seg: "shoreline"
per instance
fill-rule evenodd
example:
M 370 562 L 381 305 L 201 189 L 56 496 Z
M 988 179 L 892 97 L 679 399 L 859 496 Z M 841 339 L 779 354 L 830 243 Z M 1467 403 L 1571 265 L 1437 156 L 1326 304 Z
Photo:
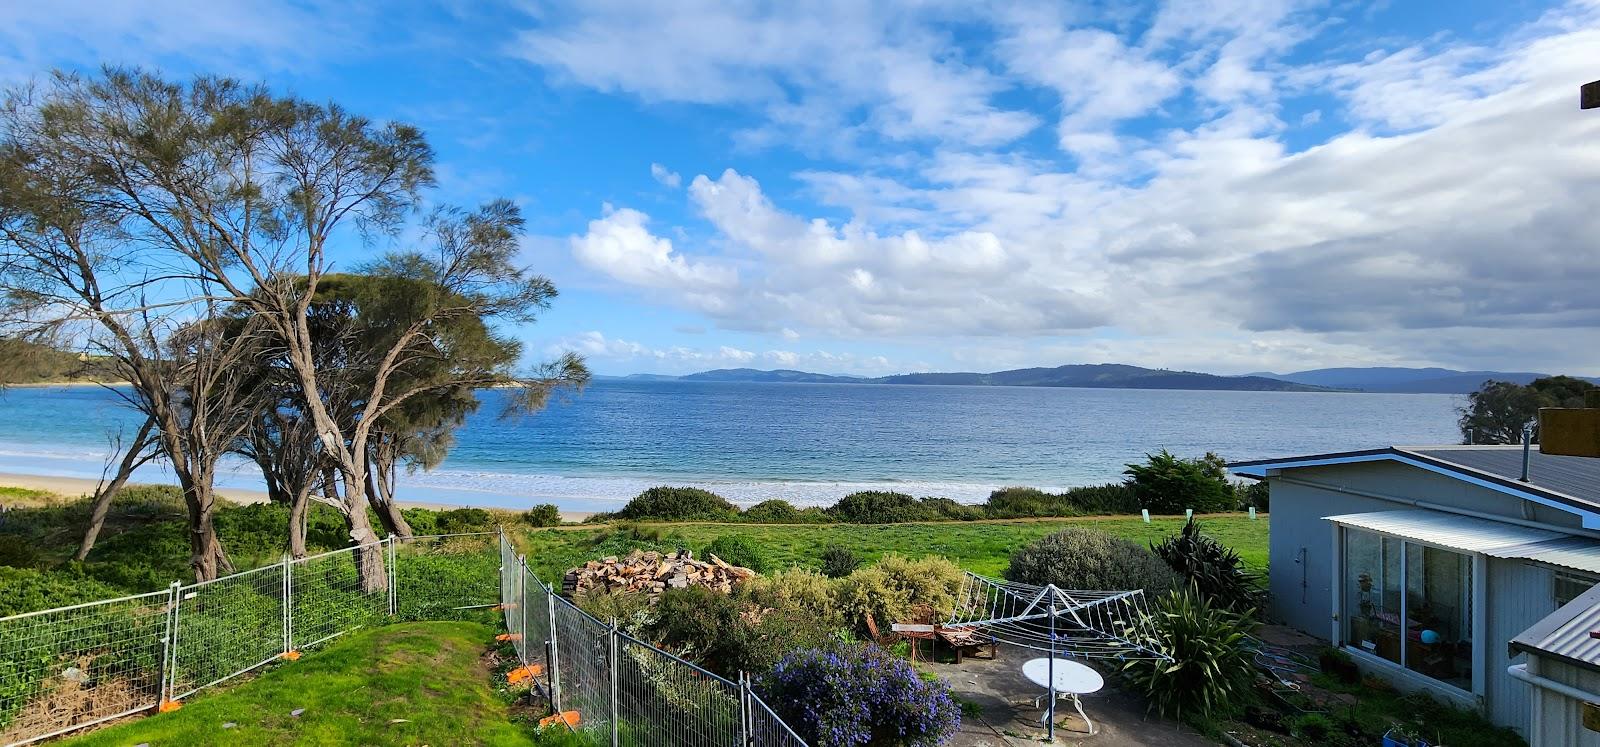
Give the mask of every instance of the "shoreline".
M 0 487 L 13 487 L 47 492 L 70 498 L 92 494 L 98 484 L 98 480 L 85 478 L 33 475 L 10 472 L 0 472 Z M 217 495 L 232 502 L 243 504 L 265 503 L 268 499 L 266 492 L 244 488 L 218 487 L 213 490 Z M 400 500 L 402 508 L 424 508 L 441 511 L 462 508 L 481 508 L 491 510 L 508 511 L 513 509 L 491 504 L 475 505 L 471 503 L 449 503 L 443 502 Z M 561 510 L 560 515 L 565 522 L 581 522 L 595 512 Z M 154 484 L 146 482 L 131 481 L 128 486 Z

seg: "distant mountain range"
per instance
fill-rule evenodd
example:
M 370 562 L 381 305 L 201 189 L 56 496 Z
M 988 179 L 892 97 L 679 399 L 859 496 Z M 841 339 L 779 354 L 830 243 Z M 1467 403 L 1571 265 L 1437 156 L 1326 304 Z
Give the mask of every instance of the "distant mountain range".
M 667 380 L 733 382 L 776 382 L 809 383 L 1067 387 L 1271 391 L 1328 391 L 1327 387 L 1303 384 L 1275 378 L 1255 376 L 1219 376 L 1205 373 L 1142 368 L 1137 366 L 1113 364 L 1084 364 L 1045 368 L 1029 368 L 986 373 L 917 373 L 871 378 L 813 373 L 793 370 L 720 369 L 675 377 L 650 374 L 638 374 L 622 378 L 630 380 Z
M 1527 372 L 1463 371 L 1440 368 L 1359 367 L 1317 369 L 1284 374 L 1261 372 L 1248 375 L 1328 388 L 1391 393 L 1436 393 L 1467 394 L 1477 390 L 1486 380 L 1498 380 L 1524 384 L 1550 374 Z M 1588 378 L 1599 384 L 1600 379 Z
M 1199 372 L 1153 369 L 1121 364 L 1080 364 L 1055 367 L 1028 368 L 991 372 L 913 373 L 872 378 L 814 373 L 788 369 L 762 370 L 747 368 L 719 369 L 680 376 L 649 374 L 602 378 L 642 381 L 763 382 L 856 384 L 1011 386 L 1256 391 L 1358 391 L 1392 393 L 1471 393 L 1489 378 L 1524 384 L 1548 374 L 1525 372 L 1463 371 L 1440 368 L 1410 368 L 1382 367 L 1317 369 L 1283 374 L 1264 372 L 1235 376 L 1223 376 Z

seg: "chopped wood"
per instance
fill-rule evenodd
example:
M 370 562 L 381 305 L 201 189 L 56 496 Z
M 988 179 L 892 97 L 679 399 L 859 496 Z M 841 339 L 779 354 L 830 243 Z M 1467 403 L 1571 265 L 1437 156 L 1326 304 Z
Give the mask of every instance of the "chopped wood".
M 598 561 L 590 561 L 568 571 L 563 578 L 562 593 L 572 597 L 580 597 L 591 592 L 606 593 L 644 593 L 650 595 L 652 602 L 668 588 L 684 588 L 692 585 L 705 587 L 721 593 L 730 593 L 736 584 L 756 575 L 753 570 L 730 564 L 712 554 L 707 561 L 696 560 L 688 549 L 670 553 L 636 550 L 623 557 L 609 556 Z

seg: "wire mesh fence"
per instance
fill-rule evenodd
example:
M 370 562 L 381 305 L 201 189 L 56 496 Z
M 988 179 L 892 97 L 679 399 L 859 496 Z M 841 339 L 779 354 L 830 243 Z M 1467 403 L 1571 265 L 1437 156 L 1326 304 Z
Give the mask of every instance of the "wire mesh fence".
M 805 743 L 755 693 L 747 680 L 731 681 L 629 635 L 585 613 L 538 581 L 503 536 L 501 540 L 502 596 L 516 600 L 502 605 L 506 629 L 522 644 L 517 650 L 525 667 L 541 663 L 549 651 L 547 686 L 555 711 L 574 716 L 563 720 L 589 744 L 648 747 L 805 747 Z
M 309 556 L 291 564 L 288 583 L 289 617 L 289 651 L 311 648 L 337 636 L 380 620 L 388 613 L 390 580 L 384 561 L 386 549 L 384 542 Z
M 502 559 L 496 532 L 422 536 L 396 540 L 392 543 L 395 615 L 400 620 L 464 620 L 495 624 L 497 620 L 492 609 L 498 599 L 503 604 L 511 600 L 502 597 L 500 588 Z
M 40 739 L 158 706 L 163 693 L 163 661 L 165 657 L 172 594 L 170 590 L 0 618 L 0 743 L 13 744 Z
M 286 602 L 285 583 L 290 571 L 289 564 L 281 563 L 201 583 L 177 587 L 173 608 L 174 622 L 168 681 L 168 699 L 179 700 L 199 690 L 247 672 L 277 659 L 287 651 Z

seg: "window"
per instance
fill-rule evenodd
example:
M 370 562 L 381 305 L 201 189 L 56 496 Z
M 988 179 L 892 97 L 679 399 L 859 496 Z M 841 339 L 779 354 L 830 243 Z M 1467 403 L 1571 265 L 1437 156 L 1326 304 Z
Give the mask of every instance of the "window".
M 1574 571 L 1557 570 L 1553 574 L 1553 597 L 1556 608 L 1562 607 L 1600 582 L 1600 578 Z
M 1347 527 L 1344 532 L 1345 549 L 1343 574 L 1346 644 L 1463 690 L 1472 689 L 1472 558 L 1468 555 Z

